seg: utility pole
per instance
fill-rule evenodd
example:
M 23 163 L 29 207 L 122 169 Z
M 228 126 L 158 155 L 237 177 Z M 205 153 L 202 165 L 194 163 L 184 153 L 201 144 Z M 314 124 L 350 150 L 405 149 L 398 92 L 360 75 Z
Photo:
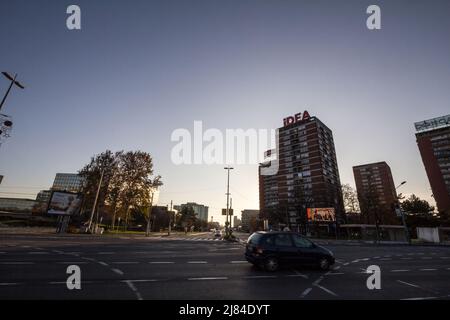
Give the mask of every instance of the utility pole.
M 229 234 L 229 198 L 230 194 L 229 189 L 230 171 L 231 170 L 235 168 L 228 166 L 223 169 L 227 170 L 227 194 L 226 192 L 227 198 L 226 217 L 226 227 L 225 229 L 227 237 Z
M 173 206 L 173 201 L 171 200 L 170 204 L 169 219 L 168 234 L 169 237 L 171 233 L 172 218 L 173 208 L 172 210 Z
M 407 240 L 409 244 L 411 244 L 411 240 L 408 228 L 406 223 L 405 214 L 403 210 L 401 208 L 399 202 L 398 195 L 397 197 L 397 203 L 399 207 L 398 209 L 400 210 L 402 220 L 403 228 L 404 226 L 406 240 Z M 395 188 L 395 190 L 396 190 L 405 184 L 406 184 L 407 181 L 403 181 L 400 185 Z
M 152 209 L 153 203 L 154 191 L 153 189 L 151 193 L 151 197 L 150 204 L 148 210 L 148 216 L 146 232 L 146 237 L 149 237 L 150 235 L 150 231 L 151 221 L 150 223 Z
M 90 230 L 91 228 L 94 215 L 96 208 L 99 195 L 102 182 L 104 174 L 105 169 L 103 168 L 101 172 L 100 180 L 98 186 L 95 198 L 93 208 L 92 206 L 91 214 L 88 227 L 87 230 Z

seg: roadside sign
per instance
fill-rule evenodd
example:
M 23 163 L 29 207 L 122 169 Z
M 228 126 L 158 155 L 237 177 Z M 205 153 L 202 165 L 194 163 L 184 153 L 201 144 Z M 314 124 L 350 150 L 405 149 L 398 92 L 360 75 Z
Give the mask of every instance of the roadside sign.
M 228 211 L 229 215 L 233 215 L 233 209 L 230 208 Z M 226 209 L 222 209 L 222 215 L 226 215 Z

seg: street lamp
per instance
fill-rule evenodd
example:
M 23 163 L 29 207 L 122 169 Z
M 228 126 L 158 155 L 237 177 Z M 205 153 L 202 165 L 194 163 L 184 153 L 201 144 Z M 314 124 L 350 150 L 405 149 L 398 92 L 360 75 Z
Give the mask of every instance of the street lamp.
M 404 211 L 400 208 L 400 206 L 398 198 L 397 197 L 397 202 L 398 210 L 400 211 L 402 220 L 402 223 L 404 227 L 405 231 L 405 236 L 409 244 L 411 241 L 408 228 L 406 222 Z M 407 181 L 404 181 L 394 189 L 396 190 L 405 184 L 406 184 Z
M 226 217 L 226 235 L 229 236 L 229 224 L 232 222 L 230 221 L 229 223 L 229 197 L 230 195 L 229 188 L 230 170 L 232 170 L 235 168 L 228 166 L 223 169 L 227 170 L 227 194 L 226 192 L 227 198 Z
M 0 110 L 1 110 L 3 105 L 13 86 L 14 85 L 15 85 L 20 88 L 23 89 L 25 88 L 22 84 L 17 81 L 16 82 L 17 74 L 13 75 L 15 76 L 13 78 L 9 73 L 5 72 L 2 72 L 3 75 L 11 82 L 0 104 Z

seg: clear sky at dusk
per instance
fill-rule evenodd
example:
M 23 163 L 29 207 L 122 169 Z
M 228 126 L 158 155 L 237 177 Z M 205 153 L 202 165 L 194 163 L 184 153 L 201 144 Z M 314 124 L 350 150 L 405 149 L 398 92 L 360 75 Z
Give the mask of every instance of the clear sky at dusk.
M 107 150 L 142 150 L 151 153 L 155 160 L 155 172 L 164 178 L 158 203 L 195 201 L 210 206 L 210 216 L 219 219 L 219 209 L 225 206 L 226 172 L 221 165 L 173 165 L 170 156 L 174 143 L 169 139 L 176 128 L 193 129 L 194 120 L 202 120 L 205 128 L 267 129 L 281 127 L 283 117 L 307 110 L 333 130 L 341 181 L 355 185 L 351 166 L 385 160 L 391 167 L 395 182 L 408 181 L 400 190 L 406 194 L 414 193 L 430 201 L 431 191 L 415 140 L 414 122 L 450 113 L 450 1 L 326 1 L 275 0 L 105 1 L 43 1 L 1 0 L 0 5 L 0 71 L 17 72 L 26 89 L 13 91 L 1 112 L 12 116 L 14 121 L 12 136 L 0 148 L 0 174 L 6 176 L 0 188 L 0 196 L 33 197 L 39 190 L 51 187 L 56 172 L 76 172 L 95 154 Z M 258 208 L 258 165 L 234 165 L 231 181 L 234 210 Z M 82 13 L 82 31 L 69 31 L 66 27 L 66 7 L 71 4 L 80 5 Z M 366 28 L 366 9 L 371 3 L 381 6 L 382 30 L 371 31 Z M 0 93 L 7 89 L 8 82 L 1 78 Z

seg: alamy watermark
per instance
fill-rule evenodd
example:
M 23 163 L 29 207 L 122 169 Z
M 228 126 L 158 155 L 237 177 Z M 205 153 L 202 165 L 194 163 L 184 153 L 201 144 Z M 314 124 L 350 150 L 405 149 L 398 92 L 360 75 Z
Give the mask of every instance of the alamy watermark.
M 278 143 L 278 129 L 256 129 L 252 128 L 246 129 L 226 129 L 222 131 L 216 128 L 209 128 L 205 130 L 202 121 L 194 121 L 192 134 L 188 129 L 180 128 L 173 131 L 171 135 L 171 141 L 176 142 L 171 151 L 171 159 L 174 164 L 179 165 L 203 164 L 210 165 L 218 164 L 222 165 L 247 164 L 255 164 L 268 163 L 261 168 L 261 174 L 266 175 L 276 174 L 278 171 L 278 161 L 277 157 Z

